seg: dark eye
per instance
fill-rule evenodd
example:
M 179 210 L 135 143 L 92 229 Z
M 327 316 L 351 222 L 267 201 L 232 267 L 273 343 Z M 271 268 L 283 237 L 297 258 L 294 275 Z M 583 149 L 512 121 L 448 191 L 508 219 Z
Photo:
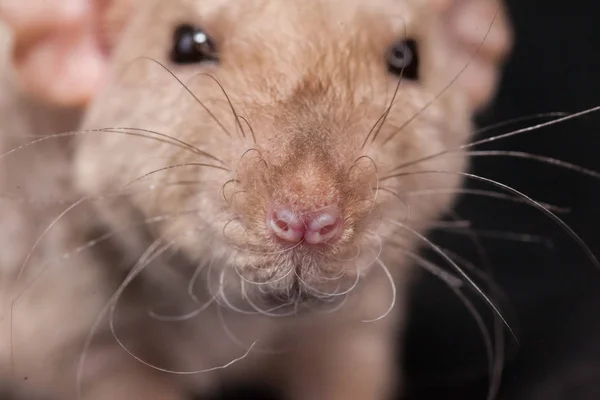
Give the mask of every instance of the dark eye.
M 394 74 L 400 77 L 412 80 L 415 80 L 419 79 L 419 61 L 417 45 L 414 40 L 405 40 L 397 43 L 392 47 L 389 50 L 387 54 L 387 60 L 389 71 Z
M 207 61 L 218 61 L 218 55 L 216 47 L 212 39 L 202 29 L 189 25 L 180 25 L 175 31 L 173 39 L 173 46 L 171 54 L 171 60 L 176 63 L 181 64 L 197 63 Z

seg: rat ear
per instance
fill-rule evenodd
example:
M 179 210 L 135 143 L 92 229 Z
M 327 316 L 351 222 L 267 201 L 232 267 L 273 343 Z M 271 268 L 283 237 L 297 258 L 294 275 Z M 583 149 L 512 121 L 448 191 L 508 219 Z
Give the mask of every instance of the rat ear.
M 452 59 L 458 72 L 463 69 L 465 65 L 469 64 L 458 79 L 456 83 L 465 89 L 475 109 L 479 109 L 488 104 L 493 98 L 500 75 L 501 69 L 512 47 L 513 36 L 505 7 L 502 0 L 432 0 L 442 13 L 444 35 L 453 54 Z
M 0 0 L 0 17 L 11 29 L 13 33 L 12 59 L 18 77 L 25 89 L 33 95 L 49 102 L 64 106 L 83 106 L 93 97 L 104 77 L 108 62 L 112 37 L 120 22 L 124 22 L 126 11 L 132 0 L 30 0 L 26 6 L 19 0 Z

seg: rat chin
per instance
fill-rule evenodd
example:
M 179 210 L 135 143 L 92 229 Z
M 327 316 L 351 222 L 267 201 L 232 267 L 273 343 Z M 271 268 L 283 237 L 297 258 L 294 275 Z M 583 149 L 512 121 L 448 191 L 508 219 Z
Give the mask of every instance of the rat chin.
M 259 302 L 265 306 L 278 307 L 278 310 L 291 307 L 309 309 L 334 307 L 350 295 L 359 285 L 369 266 L 373 264 L 378 254 L 365 251 L 361 254 L 356 250 L 351 254 L 342 254 L 336 259 L 314 252 L 314 249 L 307 249 L 302 246 L 298 247 L 276 257 L 268 262 L 255 265 L 230 266 L 229 272 L 222 271 L 224 279 L 220 282 L 228 281 L 232 292 L 236 291 L 244 298 Z

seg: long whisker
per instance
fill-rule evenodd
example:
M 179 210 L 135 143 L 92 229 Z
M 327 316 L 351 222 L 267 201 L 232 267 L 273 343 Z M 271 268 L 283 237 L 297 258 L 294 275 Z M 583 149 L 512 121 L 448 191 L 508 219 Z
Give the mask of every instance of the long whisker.
M 158 239 L 153 242 L 141 256 L 136 264 L 128 274 L 123 283 L 119 287 L 115 293 L 102 309 L 93 324 L 86 338 L 78 364 L 77 369 L 76 377 L 77 399 L 83 399 L 82 392 L 83 386 L 82 384 L 84 364 L 95 333 L 99 326 L 102 320 L 110 310 L 112 303 L 123 286 L 127 286 L 131 280 L 141 273 L 148 264 L 147 262 L 156 251 L 162 240 Z
M 492 313 L 493 319 L 495 357 L 490 358 L 490 381 L 488 391 L 490 398 L 494 398 L 497 393 L 502 377 L 504 362 L 503 345 L 504 347 L 504 333 L 502 321 L 495 313 Z M 473 232 L 467 232 L 467 236 L 472 242 L 476 250 L 487 273 L 487 275 L 470 264 L 463 259 L 462 265 L 468 269 L 469 267 L 488 284 L 490 294 L 490 298 L 494 299 L 497 294 L 502 294 L 503 292 L 493 281 L 493 269 L 492 264 L 477 234 Z M 453 211 L 448 212 L 455 220 L 461 220 L 461 217 Z M 450 257 L 460 260 L 455 253 L 448 253 Z
M 179 78 L 168 68 L 165 65 L 158 61 L 149 57 L 143 56 L 139 59 L 145 59 L 154 62 L 162 68 L 178 82 L 184 89 L 187 93 L 191 95 L 194 99 L 209 115 L 219 126 L 230 138 L 233 138 L 231 134 L 219 120 L 210 110 L 183 82 L 180 78 Z
M 490 397 L 494 397 L 498 390 L 502 376 L 504 361 L 503 347 L 504 345 L 504 333 L 502 320 L 496 314 L 492 312 L 493 320 L 495 357 L 490 357 L 490 381 L 488 391 Z M 503 292 L 493 281 L 493 269 L 492 264 L 478 235 L 473 232 L 467 232 L 467 236 L 473 244 L 481 260 L 483 266 L 487 273 L 487 275 L 470 264 L 463 259 L 462 265 L 468 269 L 469 267 L 488 284 L 491 299 L 495 300 L 496 294 L 502 294 Z M 449 214 L 457 221 L 462 219 L 455 211 L 449 211 Z M 450 257 L 460 260 L 455 253 L 448 253 Z
M 58 222 L 61 218 L 83 203 L 93 199 L 88 196 L 84 196 L 72 204 L 63 211 L 55 218 L 52 221 L 42 232 L 37 238 L 24 260 L 19 270 L 15 286 L 15 290 L 23 274 L 25 269 L 31 258 L 34 252 L 48 233 Z M 11 366 L 14 366 L 14 349 L 12 344 L 14 343 L 13 332 L 14 309 L 15 301 L 15 297 L 14 293 L 11 299 L 10 316 L 10 322 L 11 362 Z M 130 182 L 121 188 L 121 190 L 128 187 L 135 182 L 152 173 L 158 171 L 154 171 L 147 174 L 142 177 Z M 192 163 L 201 166 L 205 165 L 201 163 Z M 219 169 L 223 167 L 215 167 Z
M 521 158 L 540 162 L 574 171 L 600 180 L 600 172 L 595 171 L 587 168 L 558 159 L 525 152 L 513 151 L 495 151 L 491 150 L 489 151 L 467 151 L 463 153 L 473 157 L 492 157 L 496 156 L 503 157 Z
M 377 259 L 377 263 L 381 266 L 382 269 L 389 281 L 392 292 L 392 294 L 389 308 L 381 315 L 378 317 L 373 319 L 360 321 L 362 322 L 369 323 L 378 321 L 384 319 L 393 309 L 396 303 L 397 295 L 397 291 L 395 283 L 391 273 L 386 265 L 379 259 Z
M 168 315 L 160 314 L 154 311 L 150 310 L 148 311 L 148 315 L 153 318 L 159 321 L 164 322 L 180 322 L 192 319 L 194 318 L 210 307 L 215 301 L 215 298 L 211 298 L 199 307 L 187 313 L 179 315 Z
M 493 124 L 478 129 L 474 132 L 474 136 L 477 136 L 495 129 L 511 125 L 515 123 L 545 118 L 562 117 L 570 114 L 566 112 L 549 112 L 547 113 L 540 113 L 511 119 Z
M 124 185 L 122 189 L 126 188 L 143 179 L 149 176 L 168 170 L 178 168 L 186 167 L 188 166 L 207 167 L 225 171 L 230 173 L 230 170 L 224 167 L 219 166 L 210 164 L 202 163 L 191 162 L 189 163 L 184 163 L 166 166 L 146 173 L 125 185 Z
M 519 197 L 507 195 L 507 194 L 489 190 L 462 188 L 438 188 L 436 189 L 426 189 L 408 192 L 405 196 L 410 197 L 437 194 L 462 194 L 471 195 L 494 198 L 495 199 L 504 200 L 531 206 L 525 199 Z M 543 202 L 537 201 L 548 209 L 555 212 L 566 213 L 570 212 L 569 208 L 553 205 Z
M 213 76 L 209 74 L 203 73 L 199 75 L 203 75 L 206 76 L 211 79 L 218 85 L 226 99 L 234 116 L 237 126 L 241 131 L 243 138 L 245 138 L 246 134 L 240 122 L 240 118 L 238 114 L 233 105 L 229 96 L 220 82 Z
M 406 216 L 404 220 L 405 222 L 411 219 L 411 206 L 406 200 L 402 198 L 402 196 L 390 188 L 381 186 L 379 185 L 378 187 L 379 191 L 387 192 L 397 198 L 401 203 L 407 210 L 407 212 Z
M 409 172 L 391 175 L 381 179 L 384 180 L 396 177 L 418 174 L 450 174 L 457 175 L 491 184 L 527 200 L 536 208 L 545 214 L 551 219 L 576 242 L 596 268 L 600 269 L 600 263 L 595 255 L 587 245 L 583 239 L 559 217 L 542 205 L 521 192 L 509 186 L 497 181 L 491 179 L 465 172 L 451 171 L 430 170 L 428 171 L 423 171 Z
M 488 295 L 485 294 L 482 290 L 464 270 L 460 267 L 437 245 L 418 232 L 403 224 L 393 220 L 387 220 L 391 223 L 407 231 L 429 246 L 432 250 L 438 254 L 448 262 L 489 306 L 502 321 L 513 337 L 518 344 L 518 340 L 512 328 L 503 315 Z
M 600 106 L 596 106 L 561 118 L 554 119 L 554 120 L 528 127 L 495 136 L 474 141 L 460 146 L 456 148 L 444 150 L 439 152 L 404 163 L 399 166 L 394 168 L 392 172 L 397 171 L 416 164 L 424 162 L 449 153 L 461 151 L 475 146 L 505 139 L 517 135 L 537 130 L 556 124 L 580 117 L 589 114 L 600 111 Z
M 443 272 L 440 267 L 432 263 L 428 260 L 412 252 L 403 249 L 402 252 L 414 260 L 418 265 L 442 280 L 455 294 L 467 309 L 474 319 L 482 335 L 487 356 L 489 361 L 488 365 L 490 377 L 495 376 L 494 365 L 494 354 L 491 335 L 484 322 L 481 316 L 473 304 L 461 291 L 462 281 L 454 276 L 450 275 L 441 276 L 439 272 Z M 492 384 L 488 390 L 487 400 L 495 399 L 496 391 L 495 385 Z
M 257 311 L 261 315 L 278 318 L 291 316 L 295 314 L 295 311 L 284 313 L 279 314 L 272 312 L 279 309 L 284 308 L 294 303 L 291 302 L 285 303 L 272 307 L 271 309 L 265 310 L 259 307 L 256 303 L 252 301 L 251 297 L 246 293 L 245 283 L 242 279 L 240 282 L 242 295 L 249 305 Z
M 199 265 L 194 272 L 192 276 L 188 285 L 188 295 L 195 303 L 200 304 L 200 302 L 194 292 L 195 287 L 200 275 L 204 268 L 204 265 Z M 212 267 L 213 261 L 211 260 L 209 264 L 209 268 Z M 211 296 L 213 299 L 214 301 L 214 297 Z
M 86 200 L 85 196 L 71 205 L 62 212 L 55 218 L 51 222 L 36 240 L 24 260 L 19 269 L 11 300 L 9 320 L 10 330 L 10 351 L 11 367 L 14 371 L 14 339 L 13 335 L 14 313 L 14 308 L 16 300 L 16 293 L 14 292 L 17 288 L 27 265 L 33 254 L 43 239 L 47 234 L 63 216 Z
M 470 261 L 445 247 L 439 247 L 453 259 L 467 270 L 472 273 L 476 275 L 486 283 L 490 291 L 493 291 L 497 294 L 506 297 L 506 295 L 500 287 L 492 280 L 490 276 L 476 266 Z
M 248 315 L 256 315 L 257 312 L 243 310 L 233 305 L 225 294 L 224 287 L 225 282 L 224 281 L 224 276 L 226 272 L 226 268 L 223 268 L 219 276 L 219 288 L 218 293 L 219 299 L 221 299 L 228 308 L 241 314 Z
M 101 235 L 81 245 L 76 247 L 72 250 L 64 253 L 59 257 L 51 261 L 42 267 L 42 271 L 25 285 L 21 291 L 14 297 L 14 304 L 16 305 L 19 300 L 26 291 L 31 287 L 42 277 L 49 267 L 59 261 L 71 258 L 88 250 L 101 243 L 109 240 L 122 233 L 138 227 L 163 222 L 167 220 L 178 216 L 182 216 L 197 213 L 199 210 L 193 210 L 189 212 L 179 212 L 171 214 L 165 214 L 148 218 L 139 223 L 130 224 L 125 228 L 111 231 Z
M 111 331 L 115 339 L 122 348 L 131 356 L 138 361 L 147 366 L 158 371 L 176 375 L 194 375 L 227 368 L 237 362 L 248 356 L 248 355 L 255 345 L 256 345 L 257 341 L 254 342 L 243 355 L 223 365 L 205 369 L 192 371 L 178 371 L 162 368 L 151 364 L 143 360 L 138 356 L 132 353 L 119 339 L 115 332 L 113 316 L 120 296 L 126 287 L 125 281 L 121 286 L 121 287 L 111 306 L 109 322 Z M 174 242 L 169 242 L 161 248 L 153 255 L 152 260 L 146 261 L 144 267 L 148 265 L 155 258 L 161 253 L 171 247 Z M 129 283 L 135 277 L 134 276 L 129 279 Z
M 161 315 L 149 309 L 148 313 L 151 317 L 161 321 L 170 322 L 176 322 L 185 321 L 191 319 L 195 317 L 212 305 L 215 299 L 212 295 L 211 298 L 199 307 L 187 313 L 182 315 L 173 316 Z M 194 288 L 197 281 L 205 265 L 200 264 L 196 269 L 193 274 L 188 285 L 188 295 L 196 304 L 200 304 L 200 301 L 194 293 Z M 211 265 L 212 263 L 208 264 Z
M 154 134 L 158 136 L 167 138 L 173 141 L 182 146 L 182 148 L 190 150 L 196 154 L 204 156 L 220 163 L 225 166 L 226 164 L 224 161 L 211 154 L 175 137 L 169 135 L 163 134 L 159 132 L 147 129 L 138 128 L 118 127 L 113 128 L 108 128 L 103 130 L 107 132 L 121 133 L 121 131 L 137 131 Z M 165 143 L 173 144 L 168 141 Z
M 219 307 L 217 311 L 218 317 L 221 323 L 221 325 L 225 333 L 232 342 L 236 345 L 245 350 L 247 347 L 233 332 L 229 327 L 225 320 L 221 307 Z M 254 351 L 255 353 L 266 354 L 281 354 L 290 350 L 288 349 L 279 350 L 267 349 L 261 349 L 255 348 Z
M 439 266 L 414 252 L 410 251 L 404 247 L 401 243 L 394 242 L 394 245 L 397 245 L 402 253 L 417 262 L 418 266 L 422 268 L 431 274 L 444 282 L 449 286 L 453 288 L 459 288 L 464 286 L 462 280 L 457 277 L 453 274 L 446 271 Z
M 485 229 L 474 229 L 470 227 L 461 227 L 435 226 L 437 229 L 442 230 L 447 233 L 456 234 L 463 234 L 476 233 L 478 236 L 506 240 L 516 241 L 524 243 L 529 243 L 540 244 L 549 248 L 554 248 L 552 240 L 546 237 L 527 233 L 513 232 L 500 231 Z
M 176 142 L 177 139 L 165 134 L 160 134 L 160 133 L 147 130 L 147 132 L 168 138 L 175 142 L 151 136 L 145 135 L 141 133 L 128 132 L 124 129 L 137 130 L 130 128 L 120 128 L 124 130 L 114 130 L 119 128 L 100 128 L 96 129 L 75 130 L 43 136 L 13 148 L 3 153 L 0 153 L 0 159 L 25 148 L 53 139 L 72 137 L 85 134 L 94 133 L 117 133 L 129 136 L 140 137 L 165 143 L 187 150 L 192 151 L 193 147 L 190 150 L 189 145 L 185 146 Z M 213 156 L 199 149 L 200 153 L 194 150 L 194 154 L 201 154 L 221 162 Z
M 263 286 L 273 284 L 281 281 L 288 277 L 293 271 L 293 268 L 291 268 L 283 275 L 279 277 L 269 280 L 263 282 L 259 281 L 254 281 L 244 277 L 237 266 L 235 266 L 234 269 L 239 277 L 241 279 L 245 282 L 256 286 Z M 253 266 L 249 266 L 254 269 L 260 270 L 261 268 Z

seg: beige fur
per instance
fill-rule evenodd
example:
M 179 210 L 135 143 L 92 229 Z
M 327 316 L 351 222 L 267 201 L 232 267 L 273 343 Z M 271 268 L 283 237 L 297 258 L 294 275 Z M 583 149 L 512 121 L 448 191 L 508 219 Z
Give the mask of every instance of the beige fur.
M 126 127 L 119 132 L 84 132 L 77 136 L 51 140 L 3 158 L 2 188 L 8 192 L 21 185 L 20 202 L 2 200 L 2 244 L 11 250 L 2 255 L 0 357 L 4 375 L 63 398 L 75 398 L 77 364 L 92 324 L 145 250 L 158 238 L 172 245 L 131 283 L 119 301 L 115 325 L 119 338 L 133 353 L 156 367 L 176 371 L 200 371 L 224 365 L 243 355 L 254 342 L 248 356 L 229 367 L 196 374 L 174 374 L 155 370 L 134 359 L 113 340 L 106 316 L 97 326 L 95 340 L 85 357 L 82 392 L 85 399 L 179 399 L 188 391 L 210 390 L 216 383 L 239 379 L 262 379 L 282 388 L 290 399 L 384 400 L 399 375 L 393 368 L 394 340 L 403 318 L 405 286 L 410 283 L 410 262 L 403 251 L 415 251 L 422 241 L 397 225 L 403 223 L 421 234 L 452 204 L 452 196 L 440 195 L 406 206 L 402 194 L 429 188 L 457 188 L 462 180 L 455 174 L 409 175 L 378 182 L 400 164 L 464 144 L 470 139 L 472 112 L 492 96 L 497 69 L 482 79 L 483 91 L 458 82 L 437 99 L 437 95 L 461 70 L 447 29 L 446 8 L 425 0 L 310 0 L 226 2 L 222 0 L 164 0 L 140 2 L 130 10 L 131 3 L 114 1 L 102 25 L 111 32 L 102 35 L 110 51 L 110 75 L 104 88 L 88 105 L 81 129 Z M 302 210 L 336 203 L 346 219 L 341 241 L 319 252 L 303 247 L 283 251 L 266 230 L 265 219 L 270 200 L 289 202 Z M 215 38 L 222 52 L 220 65 L 175 66 L 167 59 L 174 27 L 183 22 L 197 23 Z M 386 72 L 385 51 L 407 33 L 420 43 L 421 81 L 403 81 L 393 107 L 376 139 L 362 146 L 369 131 L 388 106 L 398 79 Z M 260 296 L 261 291 L 284 300 L 297 284 L 314 301 L 300 305 L 294 319 L 241 314 L 227 304 L 250 311 L 274 307 Z M 176 323 L 155 321 L 147 315 L 148 308 L 159 307 L 178 315 L 198 307 L 186 292 L 196 266 L 205 267 L 195 293 L 201 303 L 215 297 L 215 304 L 195 318 Z M 468 160 L 453 155 L 418 163 L 403 171 L 464 171 Z M 0 148 L 9 149 L 26 140 L 25 133 L 40 130 L 13 122 L 4 129 Z M 53 219 L 82 196 L 88 198 L 58 221 L 36 248 L 18 282 L 19 269 L 39 235 Z M 346 303 L 333 312 L 315 297 L 349 289 Z M 133 128 L 161 132 L 187 144 L 187 148 L 125 133 L 144 133 Z M 76 117 L 59 118 L 52 112 L 52 121 L 64 124 L 42 127 L 44 135 L 75 128 Z M 75 250 L 103 232 L 115 232 L 111 239 L 85 251 Z M 44 270 L 44 274 L 21 297 L 12 312 L 12 338 L 9 330 L 12 299 Z M 214 118 L 156 61 L 165 64 L 213 114 Z M 393 312 L 387 313 L 393 295 L 383 265 L 393 276 L 398 294 Z M 14 93 L 0 111 L 25 110 Z M 491 53 L 495 67 L 501 59 L 502 43 Z M 228 101 L 249 122 L 237 122 Z M 167 216 L 161 223 L 143 223 L 156 216 Z M 33 201 L 48 197 L 52 206 Z M 280 355 L 268 352 L 277 348 L 285 350 Z M 30 120 L 41 121 L 41 110 Z M 198 154 L 191 146 L 211 154 Z

